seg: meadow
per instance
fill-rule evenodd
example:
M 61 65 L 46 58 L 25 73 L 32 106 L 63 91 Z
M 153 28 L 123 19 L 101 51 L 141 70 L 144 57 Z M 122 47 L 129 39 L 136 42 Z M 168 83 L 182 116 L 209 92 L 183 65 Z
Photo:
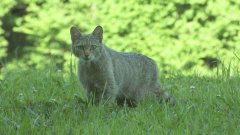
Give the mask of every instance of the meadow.
M 177 106 L 172 106 L 155 102 L 145 101 L 141 102 L 136 108 L 122 107 L 115 105 L 109 106 L 102 104 L 97 106 L 85 103 L 84 97 L 78 83 L 75 73 L 71 72 L 64 72 L 51 67 L 44 69 L 28 69 L 10 70 L 5 72 L 4 77 L 0 82 L 0 132 L 2 135 L 15 134 L 47 134 L 53 135 L 70 134 L 101 134 L 99 135 L 114 134 L 124 135 L 133 134 L 173 134 L 180 135 L 209 134 L 216 135 L 223 134 L 230 135 L 239 134 L 240 122 L 240 101 L 239 72 L 235 71 L 233 75 L 230 75 L 230 69 L 221 69 L 221 74 L 217 73 L 211 76 L 202 76 L 198 74 L 186 75 L 178 73 L 173 73 L 167 77 L 162 76 L 161 79 L 165 87 L 179 100 Z

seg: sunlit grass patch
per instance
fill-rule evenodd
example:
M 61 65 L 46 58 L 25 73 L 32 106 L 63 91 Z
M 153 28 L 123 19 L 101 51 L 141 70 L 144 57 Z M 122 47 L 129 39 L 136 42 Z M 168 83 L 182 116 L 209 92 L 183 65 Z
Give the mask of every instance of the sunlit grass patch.
M 84 96 L 82 91 L 79 86 L 76 75 L 59 71 L 53 68 L 37 70 L 35 69 L 11 71 L 5 73 L 4 78 L 0 83 L 0 132 L 7 134 L 185 134 L 237 134 L 240 123 L 240 89 L 239 84 L 240 80 L 239 73 L 231 74 L 233 75 L 222 74 L 210 76 L 190 75 L 173 74 L 168 78 L 162 78 L 163 84 L 178 100 L 178 104 L 175 106 L 148 101 L 141 102 L 136 108 L 123 107 L 117 106 L 93 105 L 84 103 Z

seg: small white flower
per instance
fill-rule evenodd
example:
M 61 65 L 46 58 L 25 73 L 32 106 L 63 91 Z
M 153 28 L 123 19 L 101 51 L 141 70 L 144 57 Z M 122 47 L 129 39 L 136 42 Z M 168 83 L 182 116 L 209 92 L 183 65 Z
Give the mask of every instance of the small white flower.
M 50 99 L 50 102 L 54 102 L 52 103 L 56 102 L 56 99 Z
M 17 123 L 16 128 L 19 129 L 20 127 L 19 123 L 18 125 Z
M 35 93 L 39 90 L 33 90 L 33 93 Z
M 19 96 L 23 96 L 23 93 L 19 93 Z
M 32 92 L 35 93 L 38 91 L 33 85 L 32 88 Z
M 191 85 L 190 88 L 191 89 L 195 89 L 195 86 Z
M 61 70 L 57 70 L 58 73 L 61 73 L 63 71 Z

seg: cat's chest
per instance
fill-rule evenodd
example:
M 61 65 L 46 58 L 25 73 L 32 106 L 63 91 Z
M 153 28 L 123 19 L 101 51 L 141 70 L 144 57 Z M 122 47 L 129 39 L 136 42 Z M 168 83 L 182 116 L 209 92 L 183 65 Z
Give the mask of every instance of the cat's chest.
M 80 77 L 81 77 L 87 80 L 93 80 L 97 79 L 97 81 L 99 77 L 100 78 L 102 74 L 102 73 L 94 69 L 90 68 L 85 68 L 87 69 L 80 69 Z
M 102 89 L 103 89 L 105 80 L 104 77 L 105 79 L 105 75 L 101 72 L 95 70 L 87 69 L 83 69 L 85 70 L 81 70 L 80 73 L 80 79 L 83 85 L 86 86 L 87 89 L 91 91 L 96 91 L 96 90 L 98 91 Z
M 108 71 L 106 66 L 105 68 L 104 65 L 102 63 L 98 63 L 94 62 L 96 63 L 90 63 L 80 64 L 79 67 L 79 74 L 80 80 L 83 84 L 84 85 L 85 85 L 89 87 L 93 87 L 98 88 L 103 86 L 106 81 Z
M 105 75 L 104 75 L 105 73 L 103 72 L 105 72 L 104 68 L 100 68 L 100 66 L 94 65 L 84 65 L 80 67 L 79 68 L 80 78 L 82 78 L 86 81 L 91 82 L 98 82 L 103 79 Z

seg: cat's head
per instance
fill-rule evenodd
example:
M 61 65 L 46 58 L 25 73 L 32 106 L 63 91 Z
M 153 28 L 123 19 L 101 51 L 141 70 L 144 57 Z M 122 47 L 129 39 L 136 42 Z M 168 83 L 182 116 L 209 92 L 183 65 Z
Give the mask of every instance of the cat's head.
M 74 26 L 72 26 L 70 30 L 71 37 L 72 43 L 72 51 L 75 56 L 80 58 L 86 61 L 91 61 L 99 57 L 100 57 L 103 46 L 102 44 L 103 34 L 103 30 L 101 26 L 97 26 L 91 34 L 86 34 L 88 35 L 83 34 Z

